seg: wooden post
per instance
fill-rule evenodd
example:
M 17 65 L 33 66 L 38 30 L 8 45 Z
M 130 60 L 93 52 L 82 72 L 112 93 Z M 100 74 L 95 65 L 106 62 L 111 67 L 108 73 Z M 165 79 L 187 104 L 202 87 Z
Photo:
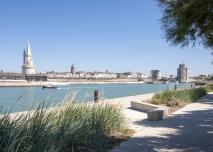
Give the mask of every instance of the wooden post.
M 94 102 L 97 103 L 98 103 L 99 99 L 99 92 L 100 91 L 96 90 L 94 92 Z

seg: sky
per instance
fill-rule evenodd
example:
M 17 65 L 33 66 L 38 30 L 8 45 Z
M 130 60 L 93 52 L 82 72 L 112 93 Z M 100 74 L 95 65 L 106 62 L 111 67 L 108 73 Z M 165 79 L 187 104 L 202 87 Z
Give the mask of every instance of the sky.
M 83 71 L 101 71 L 122 72 L 130 71 L 133 72 L 140 72 L 149 74 L 151 69 L 160 69 L 163 75 L 176 74 L 178 64 L 185 63 L 189 70 L 189 75 L 208 74 L 213 72 L 212 57 L 210 54 L 210 50 L 206 49 L 201 46 L 180 48 L 171 46 L 165 39 L 160 20 L 162 13 L 156 0 L 16 0 L 1 0 L 0 5 L 0 69 L 10 72 L 21 72 L 21 68 L 23 60 L 23 50 L 27 45 L 28 39 L 31 44 L 33 59 L 37 72 L 54 71 L 64 72 L 69 71 L 72 64 L 75 64 L 76 70 Z

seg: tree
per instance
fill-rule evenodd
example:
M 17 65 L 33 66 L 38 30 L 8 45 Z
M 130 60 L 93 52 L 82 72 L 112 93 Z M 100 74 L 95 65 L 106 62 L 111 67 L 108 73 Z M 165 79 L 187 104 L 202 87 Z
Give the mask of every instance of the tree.
M 211 48 L 213 51 L 213 0 L 157 0 L 159 1 L 163 11 L 162 24 L 162 29 L 164 30 L 167 41 L 171 42 L 172 45 L 179 45 L 183 47 L 191 44 L 194 46 L 197 42 L 201 44 L 206 47 Z

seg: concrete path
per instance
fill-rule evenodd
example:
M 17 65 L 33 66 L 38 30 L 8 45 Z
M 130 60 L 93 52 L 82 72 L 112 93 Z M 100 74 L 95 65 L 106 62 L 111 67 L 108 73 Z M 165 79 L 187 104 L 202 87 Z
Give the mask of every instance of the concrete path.
M 123 143 L 119 146 L 109 151 L 112 152 L 159 152 L 157 151 L 164 152 L 209 152 L 213 152 L 213 94 L 209 94 L 198 101 L 198 102 L 190 104 L 183 108 L 173 114 L 171 118 L 164 120 L 156 122 L 152 122 L 148 121 L 142 117 L 142 119 L 134 122 L 136 126 L 140 126 L 138 132 L 131 138 L 127 141 Z

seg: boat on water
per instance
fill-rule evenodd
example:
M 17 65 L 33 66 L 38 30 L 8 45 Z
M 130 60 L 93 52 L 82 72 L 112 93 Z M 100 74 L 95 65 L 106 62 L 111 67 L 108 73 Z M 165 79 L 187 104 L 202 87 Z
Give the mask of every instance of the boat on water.
M 44 89 L 57 89 L 59 87 L 52 85 L 46 85 L 41 87 Z
M 145 83 L 149 84 L 157 84 L 159 82 L 151 81 L 149 81 Z

